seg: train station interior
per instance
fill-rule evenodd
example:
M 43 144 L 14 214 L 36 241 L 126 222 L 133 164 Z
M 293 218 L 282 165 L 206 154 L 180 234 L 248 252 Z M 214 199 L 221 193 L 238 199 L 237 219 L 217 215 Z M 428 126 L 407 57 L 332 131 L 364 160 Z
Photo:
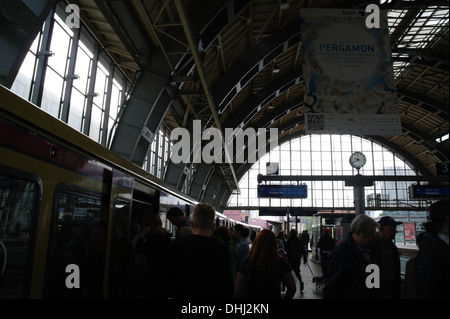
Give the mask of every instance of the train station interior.
M 343 240 L 350 216 L 365 214 L 377 220 L 386 214 L 403 223 L 397 229 L 395 243 L 403 253 L 402 266 L 417 252 L 416 235 L 422 231 L 430 204 L 448 196 L 449 132 L 449 2 L 444 0 L 390 0 L 370 1 L 348 0 L 50 0 L 5 0 L 0 2 L 0 84 L 91 139 L 154 176 L 157 180 L 196 201 L 211 204 L 219 212 L 240 222 L 287 233 L 292 228 L 319 236 L 327 226 L 338 241 Z M 300 265 L 306 288 L 293 299 L 321 299 L 322 286 L 315 281 L 322 273 L 319 263 L 314 262 L 314 247 L 310 246 L 309 263 Z M 333 32 L 332 24 L 339 25 L 343 21 L 367 24 L 365 31 Z M 354 52 L 353 60 L 345 55 Z M 335 40 L 338 33 L 344 40 Z

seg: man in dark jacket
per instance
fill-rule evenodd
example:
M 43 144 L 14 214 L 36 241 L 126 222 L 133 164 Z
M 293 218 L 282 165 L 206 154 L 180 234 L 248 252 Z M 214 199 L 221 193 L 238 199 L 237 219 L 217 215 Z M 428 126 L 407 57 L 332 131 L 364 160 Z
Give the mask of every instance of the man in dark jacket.
M 169 298 L 187 298 L 196 299 L 200 298 L 204 299 L 209 298 L 233 298 L 233 283 L 231 271 L 231 259 L 227 247 L 220 244 L 217 238 L 210 237 L 215 227 L 215 211 L 213 207 L 207 204 L 197 204 L 193 212 L 192 222 L 193 234 L 186 237 L 175 242 L 172 248 L 168 253 L 167 257 L 163 265 L 166 280 L 165 291 L 165 296 Z
M 288 261 L 298 279 L 300 283 L 300 291 L 304 291 L 304 283 L 302 279 L 300 271 L 301 259 L 302 255 L 306 261 L 306 253 L 303 245 L 301 241 L 297 236 L 297 233 L 295 229 L 290 229 L 289 237 L 286 243 L 285 247 Z
M 378 221 L 379 227 L 376 236 L 375 246 L 372 249 L 376 255 L 376 257 L 380 262 L 380 272 L 381 276 L 380 281 L 380 287 L 385 299 L 400 299 L 401 295 L 401 284 L 400 261 L 400 256 L 397 248 L 393 241 L 397 232 L 396 227 L 402 222 L 396 222 L 391 216 L 384 216 Z
M 366 267 L 370 264 L 377 264 L 376 258 L 368 248 L 375 238 L 375 233 L 377 225 L 376 221 L 365 215 L 359 215 L 353 220 L 347 239 L 335 247 L 329 259 L 328 266 L 327 275 L 323 292 L 324 299 L 343 299 L 380 298 L 380 289 L 368 287 L 366 280 L 370 273 L 366 271 Z
M 327 274 L 328 262 L 328 257 L 332 250 L 334 249 L 335 245 L 335 241 L 331 236 L 328 228 L 324 227 L 323 230 L 323 234 L 320 238 L 317 245 L 320 250 L 321 262 L 322 273 L 325 278 Z
M 430 236 L 422 244 L 416 259 L 416 292 L 417 298 L 424 299 L 449 299 L 449 231 L 449 200 L 445 199 L 434 203 L 430 206 L 429 213 L 430 220 L 425 225 L 425 229 Z

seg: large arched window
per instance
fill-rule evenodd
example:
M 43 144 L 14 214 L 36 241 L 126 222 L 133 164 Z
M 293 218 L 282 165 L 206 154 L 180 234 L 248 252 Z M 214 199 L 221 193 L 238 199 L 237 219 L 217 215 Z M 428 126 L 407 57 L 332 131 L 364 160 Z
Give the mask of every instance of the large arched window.
M 353 200 L 353 187 L 346 187 L 344 181 L 334 181 L 326 180 L 325 176 L 329 175 L 337 176 L 356 175 L 356 170 L 349 165 L 349 158 L 353 151 L 360 151 L 364 153 L 367 159 L 365 166 L 360 170 L 360 175 L 395 176 L 416 175 L 413 169 L 391 151 L 369 140 L 349 135 L 309 135 L 291 140 L 279 146 L 259 160 L 244 176 L 239 182 L 240 194 L 231 195 L 227 206 L 231 208 L 259 207 L 263 206 L 274 207 L 313 207 L 323 210 L 351 209 L 354 205 Z M 308 197 L 304 199 L 269 199 L 257 197 L 257 174 L 266 174 L 266 162 L 279 162 L 279 175 L 324 176 L 324 180 L 314 181 L 301 181 L 308 185 Z M 389 210 L 426 207 L 426 201 L 409 200 L 408 186 L 416 182 L 410 181 L 376 181 L 372 187 L 365 187 L 366 203 L 366 209 L 391 209 Z M 295 184 L 299 182 L 272 182 L 276 184 Z
M 66 23 L 68 13 L 65 10 L 65 5 L 62 1 L 50 15 L 32 44 L 11 88 L 12 91 L 35 104 L 53 116 L 65 122 L 73 128 L 85 134 L 97 142 L 109 147 L 118 123 L 121 110 L 124 106 L 125 99 L 131 83 L 121 71 L 106 52 L 84 24 L 79 28 L 71 28 Z M 162 179 L 164 175 L 164 169 L 169 158 L 171 143 L 169 139 L 170 133 L 162 124 L 160 129 L 155 136 L 142 167 L 155 176 Z M 42 87 L 42 95 L 38 94 Z

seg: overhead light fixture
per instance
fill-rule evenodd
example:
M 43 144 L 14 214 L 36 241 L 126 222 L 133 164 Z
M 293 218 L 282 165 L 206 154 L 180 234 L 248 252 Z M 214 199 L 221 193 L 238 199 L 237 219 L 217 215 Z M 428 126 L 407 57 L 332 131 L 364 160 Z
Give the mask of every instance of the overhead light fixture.
M 280 72 L 280 69 L 279 69 L 277 64 L 275 62 L 273 69 L 273 73 L 277 73 Z

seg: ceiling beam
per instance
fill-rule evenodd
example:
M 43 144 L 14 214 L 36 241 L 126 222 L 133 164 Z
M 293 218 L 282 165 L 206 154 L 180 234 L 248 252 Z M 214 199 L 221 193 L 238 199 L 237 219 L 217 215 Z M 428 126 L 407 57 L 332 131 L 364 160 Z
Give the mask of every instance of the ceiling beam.
M 175 0 L 176 7 L 183 26 L 192 55 L 194 59 L 199 78 L 210 108 L 215 125 L 222 133 L 223 131 L 220 120 L 211 90 L 207 80 L 205 71 L 203 67 L 203 63 L 202 59 L 198 50 L 197 42 L 194 40 L 194 36 L 191 30 L 187 15 L 182 0 Z M 225 153 L 226 161 L 229 165 L 230 171 L 232 175 L 235 185 L 235 189 L 239 192 L 239 186 L 230 158 L 227 148 L 224 143 L 224 139 L 222 139 L 222 146 Z

